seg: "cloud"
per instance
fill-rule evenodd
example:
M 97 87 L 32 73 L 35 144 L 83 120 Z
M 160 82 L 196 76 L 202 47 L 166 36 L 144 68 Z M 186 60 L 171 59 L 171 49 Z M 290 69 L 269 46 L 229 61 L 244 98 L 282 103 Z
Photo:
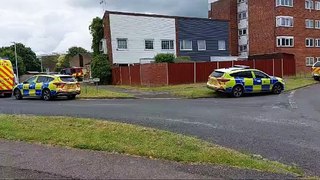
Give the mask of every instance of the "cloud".
M 158 14 L 203 17 L 207 17 L 207 0 L 119 0 L 106 0 L 106 7 L 100 4 L 100 0 L 56 0 L 52 1 L 46 0 L 12 0 L 8 1 L 0 1 L 1 12 L 0 15 L 0 47 L 9 45 L 13 41 L 23 43 L 32 48 L 37 54 L 57 52 L 62 53 L 66 52 L 69 47 L 74 46 L 81 46 L 91 51 L 91 36 L 88 27 L 92 19 L 97 16 L 102 17 L 104 8 L 114 11 L 121 11 L 145 13 L 145 12 Z

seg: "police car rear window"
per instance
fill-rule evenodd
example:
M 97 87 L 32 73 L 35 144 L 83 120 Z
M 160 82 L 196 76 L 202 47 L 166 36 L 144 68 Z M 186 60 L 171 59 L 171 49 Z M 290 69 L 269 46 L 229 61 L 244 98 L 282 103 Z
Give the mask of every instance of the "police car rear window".
M 225 74 L 223 73 L 225 72 L 215 71 L 210 75 L 213 77 L 217 77 L 215 78 L 221 77 Z
M 320 62 L 318 62 L 313 66 L 316 67 L 320 67 Z
M 76 80 L 71 76 L 67 76 L 69 77 L 60 77 L 60 79 L 64 82 L 76 82 Z

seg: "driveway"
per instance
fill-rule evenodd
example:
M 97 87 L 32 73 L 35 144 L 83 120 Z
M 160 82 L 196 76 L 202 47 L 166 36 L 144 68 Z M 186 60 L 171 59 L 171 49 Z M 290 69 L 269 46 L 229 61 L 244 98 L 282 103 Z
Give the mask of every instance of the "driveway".
M 244 152 L 248 152 L 261 155 L 270 159 L 275 160 L 289 164 L 296 164 L 303 168 L 312 175 L 320 175 L 320 97 L 316 94 L 320 87 L 320 85 L 316 85 L 311 87 L 293 92 L 288 94 L 250 96 L 237 99 L 229 98 L 204 99 L 194 100 L 150 100 L 146 99 L 132 100 L 81 100 L 73 101 L 59 100 L 51 102 L 44 102 L 40 100 L 30 100 L 16 101 L 12 99 L 0 99 L 0 113 L 17 114 L 58 115 L 81 117 L 87 117 L 103 119 L 142 125 L 171 131 L 199 137 L 199 138 Z

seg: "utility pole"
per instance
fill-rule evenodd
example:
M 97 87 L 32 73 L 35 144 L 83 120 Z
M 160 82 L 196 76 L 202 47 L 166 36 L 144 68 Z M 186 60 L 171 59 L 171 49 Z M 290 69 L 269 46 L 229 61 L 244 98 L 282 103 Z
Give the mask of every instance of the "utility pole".
M 16 71 L 16 75 L 17 81 L 19 84 L 19 75 L 18 64 L 17 55 L 17 51 L 16 42 L 11 42 L 14 44 L 15 52 L 15 57 Z

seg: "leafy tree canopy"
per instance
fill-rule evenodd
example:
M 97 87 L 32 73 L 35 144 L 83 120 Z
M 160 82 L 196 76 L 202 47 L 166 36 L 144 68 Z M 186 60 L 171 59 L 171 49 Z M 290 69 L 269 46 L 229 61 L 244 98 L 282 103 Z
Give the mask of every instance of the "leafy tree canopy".
M 104 38 L 104 34 L 103 21 L 100 17 L 97 17 L 93 19 L 90 26 L 89 27 L 90 32 L 93 38 L 92 39 L 92 46 L 93 54 L 96 55 L 101 54 L 99 46 L 100 46 L 100 41 Z

